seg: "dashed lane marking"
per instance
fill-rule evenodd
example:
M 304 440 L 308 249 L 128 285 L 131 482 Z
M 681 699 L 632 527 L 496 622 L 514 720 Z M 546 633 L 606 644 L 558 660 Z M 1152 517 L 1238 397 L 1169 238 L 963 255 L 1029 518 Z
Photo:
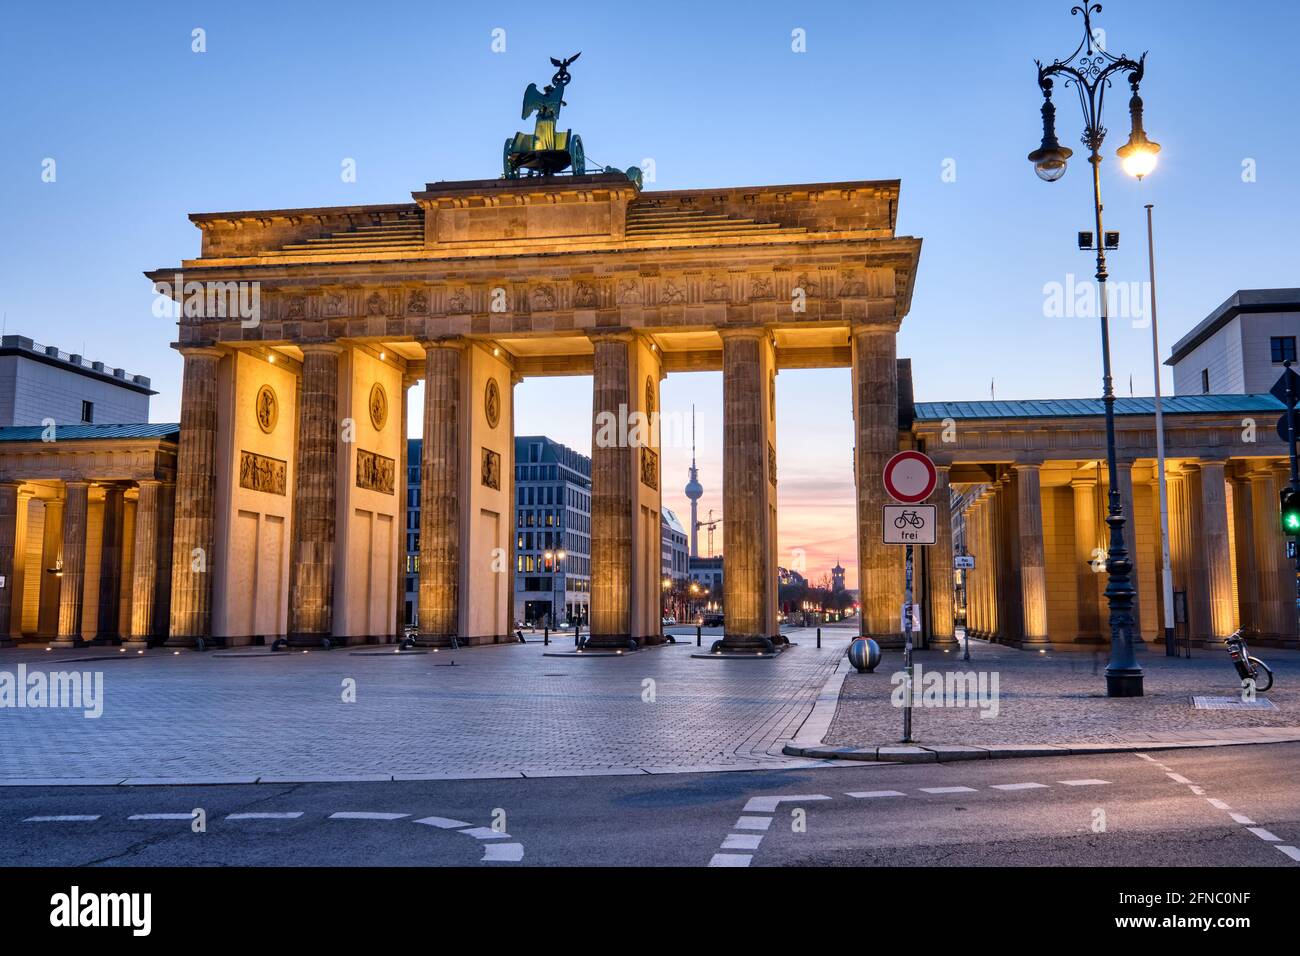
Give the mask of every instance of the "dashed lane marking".
M 1191 786 L 1192 784 L 1190 780 L 1176 773 L 1168 772 L 1167 776 L 1175 782 L 1186 785 Z
M 752 859 L 752 855 L 748 855 L 724 853 L 716 853 L 712 857 L 708 865 L 711 867 L 747 867 Z
M 1247 829 L 1262 840 L 1272 843 L 1281 843 L 1281 839 L 1266 829 L 1257 826 L 1247 827 Z
M 484 852 L 481 862 L 518 862 L 522 860 L 524 853 L 523 844 L 517 843 L 489 843 L 484 846 Z
M 100 815 L 48 815 L 44 816 L 34 816 L 25 818 L 23 822 L 33 822 L 37 823 L 56 822 L 92 822 L 100 819 Z
M 1057 782 L 1067 786 L 1083 786 L 1106 785 L 1111 782 L 1105 780 L 1088 778 L 1089 779 L 1067 780 L 1062 780 Z
M 763 834 L 729 834 L 724 840 L 721 846 L 721 850 L 757 850 L 763 839 Z
M 741 816 L 732 829 L 745 830 L 752 830 L 765 831 L 769 829 L 772 821 L 771 817 L 755 816 Z
M 1001 784 L 991 785 L 993 789 L 1009 791 L 1014 791 L 1043 788 L 1047 788 L 1047 785 L 1034 782 L 1027 782 L 1023 783 Z
M 942 787 L 920 788 L 921 792 L 925 793 L 938 795 L 945 794 L 964 793 L 977 792 L 975 788 L 963 786 L 953 786 L 951 787 Z
M 229 814 L 224 818 L 229 821 L 242 820 L 272 820 L 295 819 L 299 818 L 303 816 L 303 812 L 299 811 L 292 812 L 254 812 Z
M 191 821 L 195 818 L 193 813 L 144 813 L 131 815 L 127 819 L 130 821 L 155 821 L 164 820 Z
M 786 802 L 821 800 L 831 799 L 827 796 L 819 794 L 812 794 L 808 795 L 772 796 L 753 797 L 747 803 L 744 809 L 745 813 L 770 813 L 775 812 L 779 803 Z
M 1300 848 L 1288 845 L 1281 845 L 1276 848 L 1295 861 L 1300 862 Z
M 903 792 L 894 790 L 884 790 L 880 791 L 872 791 L 848 792 L 846 795 L 852 798 L 867 799 L 901 796 L 905 795 Z
M 495 831 L 489 827 L 480 827 L 461 828 L 458 832 L 478 840 L 486 840 L 509 839 L 510 835 L 507 833 Z
M 453 819 L 435 816 L 431 816 L 413 821 L 418 824 L 432 826 L 443 829 L 461 829 L 471 827 L 470 823 Z
M 1213 806 L 1218 809 L 1226 811 L 1230 811 L 1231 809 L 1230 805 L 1220 799 L 1206 797 L 1207 801 Z
M 330 815 L 329 819 L 375 820 L 388 821 L 402 819 L 410 816 L 410 814 L 404 813 L 371 812 L 366 811 L 340 811 Z
M 1249 827 L 1254 825 L 1254 821 L 1251 818 L 1244 814 L 1233 812 L 1230 815 L 1234 821 L 1241 825 Z

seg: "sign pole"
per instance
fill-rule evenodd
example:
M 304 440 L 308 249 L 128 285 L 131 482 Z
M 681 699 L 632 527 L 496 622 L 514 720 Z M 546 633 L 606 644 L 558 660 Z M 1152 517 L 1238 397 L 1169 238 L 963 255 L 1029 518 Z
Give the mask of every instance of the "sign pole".
M 970 661 L 969 646 L 969 603 L 968 580 L 968 569 L 962 568 L 962 590 L 966 611 L 963 620 L 963 632 L 964 644 L 963 661 Z
M 906 692 L 904 700 L 903 721 L 903 743 L 910 743 L 912 739 L 913 668 L 912 654 L 913 650 L 912 630 L 913 574 L 913 546 L 909 543 L 906 547 L 905 559 L 904 652 L 904 667 L 906 675 Z

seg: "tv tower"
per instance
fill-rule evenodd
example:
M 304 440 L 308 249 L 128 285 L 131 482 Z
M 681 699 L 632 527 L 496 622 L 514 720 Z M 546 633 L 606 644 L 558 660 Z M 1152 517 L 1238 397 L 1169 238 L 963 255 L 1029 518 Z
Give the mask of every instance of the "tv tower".
M 693 404 L 692 409 L 692 460 L 689 470 L 689 479 L 683 491 L 691 503 L 690 546 L 690 556 L 698 559 L 698 518 L 697 514 L 698 500 L 703 496 L 703 488 L 698 479 L 698 472 L 695 456 L 695 409 Z

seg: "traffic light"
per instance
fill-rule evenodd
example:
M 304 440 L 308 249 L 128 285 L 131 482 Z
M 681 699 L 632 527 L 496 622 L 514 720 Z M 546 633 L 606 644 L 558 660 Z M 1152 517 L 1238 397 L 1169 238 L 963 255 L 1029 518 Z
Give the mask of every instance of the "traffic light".
M 1288 487 L 1282 490 L 1280 496 L 1280 509 L 1282 528 L 1286 534 L 1300 535 L 1300 489 Z

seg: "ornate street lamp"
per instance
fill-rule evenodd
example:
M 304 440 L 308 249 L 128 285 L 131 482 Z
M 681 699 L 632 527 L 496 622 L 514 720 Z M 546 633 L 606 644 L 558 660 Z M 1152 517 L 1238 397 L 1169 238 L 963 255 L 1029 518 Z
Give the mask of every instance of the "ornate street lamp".
M 1143 674 L 1134 654 L 1132 563 L 1124 544 L 1124 518 L 1119 490 L 1106 285 L 1107 276 L 1100 187 L 1101 146 L 1107 131 L 1101 123 L 1105 93 L 1115 77 L 1126 77 L 1131 89 L 1130 109 L 1131 131 L 1128 142 L 1117 151 L 1124 171 L 1140 179 L 1155 168 L 1159 145 L 1147 139 L 1142 123 L 1142 101 L 1137 91 L 1145 69 L 1145 52 L 1137 61 L 1107 52 L 1097 41 L 1091 23 L 1091 14 L 1101 12 L 1101 3 L 1086 3 L 1072 7 L 1072 15 L 1083 15 L 1084 38 L 1071 54 L 1046 66 L 1037 60 L 1039 87 L 1045 100 L 1042 109 L 1044 132 L 1041 147 L 1028 155 L 1039 178 L 1052 183 L 1063 176 L 1072 151 L 1059 145 L 1054 130 L 1055 109 L 1051 101 L 1054 77 L 1063 78 L 1063 86 L 1076 88 L 1085 122 L 1082 143 L 1088 148 L 1092 174 L 1097 245 L 1096 274 L 1099 298 L 1109 485 L 1107 522 L 1109 532 L 1107 596 L 1111 634 L 1111 656 L 1106 672 L 1108 697 L 1142 696 Z

